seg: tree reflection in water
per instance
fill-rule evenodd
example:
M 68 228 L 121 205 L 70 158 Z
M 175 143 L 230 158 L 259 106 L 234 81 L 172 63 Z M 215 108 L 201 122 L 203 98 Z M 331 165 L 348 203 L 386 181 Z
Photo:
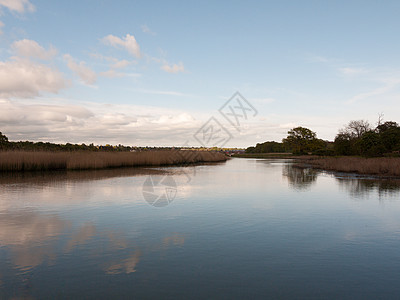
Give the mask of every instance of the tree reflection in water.
M 310 168 L 298 166 L 291 164 L 286 164 L 282 169 L 282 175 L 288 179 L 289 186 L 295 189 L 300 190 L 305 190 L 311 187 L 315 183 L 319 173 L 317 170 Z
M 335 178 L 339 184 L 339 186 L 349 192 L 350 195 L 355 198 L 367 198 L 371 195 L 375 195 L 378 194 L 380 201 L 383 197 L 387 198 L 388 197 L 398 197 L 400 194 L 400 179 L 386 179 L 364 178 L 360 177 L 360 178 L 349 176 L 341 176 Z
M 282 170 L 282 175 L 288 179 L 289 186 L 297 190 L 307 190 L 315 183 L 318 176 L 323 173 L 334 177 L 342 189 L 347 191 L 353 198 L 367 198 L 372 195 L 378 195 L 379 200 L 390 197 L 391 198 L 400 197 L 400 179 L 391 179 L 373 178 L 363 175 L 338 173 L 318 170 L 307 167 L 290 164 L 286 164 Z

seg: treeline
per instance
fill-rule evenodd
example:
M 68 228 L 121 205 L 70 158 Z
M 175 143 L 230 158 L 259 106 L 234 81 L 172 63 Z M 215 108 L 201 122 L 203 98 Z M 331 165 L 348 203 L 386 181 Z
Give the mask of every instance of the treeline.
M 249 147 L 246 149 L 246 153 L 282 153 L 286 152 L 286 150 L 283 144 L 284 143 L 281 143 L 273 141 L 266 141 L 268 142 L 261 143 L 257 143 L 255 147 Z
M 335 152 L 339 155 L 351 155 L 374 156 L 378 156 L 398 154 L 400 150 L 400 127 L 398 123 L 392 121 L 388 121 L 383 123 L 378 122 L 378 125 L 374 128 L 366 121 L 361 120 L 357 121 L 351 121 L 345 128 L 340 130 L 335 139 L 334 146 Z
M 325 155 L 333 155 L 333 142 L 325 141 L 316 137 L 316 133 L 307 128 L 301 127 L 297 127 L 288 131 L 288 136 L 282 142 L 268 141 L 263 143 L 259 143 L 254 147 L 249 147 L 246 149 L 246 153 L 292 153 L 298 155 L 308 154 Z
M 234 151 L 238 148 L 219 148 L 215 147 L 208 149 L 204 147 L 163 147 L 137 146 L 111 145 L 108 144 L 104 145 L 84 144 L 73 144 L 69 143 L 63 144 L 59 144 L 47 142 L 42 142 L 20 141 L 17 142 L 9 141 L 8 137 L 0 132 L 0 151 L 19 151 L 52 152 L 75 152 L 79 151 L 106 152 L 131 152 L 171 150 L 184 150 L 203 151 L 210 150 L 215 152 L 228 151 Z
M 109 145 L 104 145 L 96 146 L 93 144 L 85 145 L 87 144 L 73 144 L 69 143 L 63 144 L 58 144 L 47 142 L 39 142 L 21 141 L 15 142 L 9 141 L 5 135 L 0 132 L 0 151 L 39 151 L 62 152 L 87 151 L 102 152 L 126 152 L 134 150 L 138 150 L 138 148 L 129 146 L 119 145 L 115 146 Z
M 336 155 L 344 156 L 351 155 L 370 157 L 389 156 L 399 156 L 400 148 L 400 127 L 398 123 L 393 121 L 383 122 L 379 119 L 378 124 L 375 128 L 368 122 L 364 120 L 355 120 L 350 122 L 342 129 L 340 129 L 333 142 L 318 139 L 316 133 L 307 128 L 301 127 L 297 127 L 290 130 L 287 137 L 282 140 L 282 143 L 276 142 L 267 142 L 258 144 L 254 147 L 250 147 L 246 149 L 246 153 L 268 153 L 289 152 L 297 155 L 308 154 L 331 156 Z

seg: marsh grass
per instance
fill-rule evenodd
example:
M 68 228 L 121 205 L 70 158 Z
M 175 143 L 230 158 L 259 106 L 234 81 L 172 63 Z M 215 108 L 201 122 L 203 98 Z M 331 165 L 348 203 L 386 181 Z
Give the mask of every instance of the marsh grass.
M 326 170 L 336 171 L 343 172 L 350 172 L 354 173 L 375 175 L 382 176 L 393 176 L 397 177 L 400 176 L 400 158 L 372 158 L 350 157 L 328 157 L 322 158 L 311 159 L 307 161 L 314 167 L 320 168 Z
M 124 167 L 155 166 L 172 165 L 225 161 L 227 158 L 223 153 L 195 151 L 163 150 L 165 151 L 122 152 L 36 152 L 12 151 L 0 152 L 0 171 L 6 172 L 23 171 L 39 171 L 62 170 L 83 170 L 113 168 Z

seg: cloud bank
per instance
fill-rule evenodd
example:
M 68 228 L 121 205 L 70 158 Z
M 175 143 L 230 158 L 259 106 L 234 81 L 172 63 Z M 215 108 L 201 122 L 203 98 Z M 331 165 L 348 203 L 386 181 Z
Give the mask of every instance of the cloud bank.
M 32 62 L 28 60 L 14 57 L 11 61 L 0 62 L 0 97 L 6 98 L 15 97 L 25 98 L 39 96 L 43 92 L 57 93 L 62 89 L 66 87 L 67 83 L 64 79 L 62 73 L 55 69 L 43 64 Z
M 101 104 L 90 103 L 85 105 L 74 105 L 66 103 L 55 105 L 50 102 L 31 104 L 32 100 L 18 101 L 0 100 L 0 129 L 12 140 L 27 140 L 59 142 L 107 144 L 150 145 L 169 145 L 173 143 L 184 145 L 184 139 L 190 137 L 202 123 L 189 114 L 183 111 L 151 107 L 127 105 Z

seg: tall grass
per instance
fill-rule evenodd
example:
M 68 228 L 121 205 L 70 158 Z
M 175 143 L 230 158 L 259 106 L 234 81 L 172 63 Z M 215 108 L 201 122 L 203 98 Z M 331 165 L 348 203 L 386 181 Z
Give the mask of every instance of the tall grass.
M 383 176 L 400 176 L 400 158 L 372 158 L 350 157 L 329 157 L 325 158 L 310 159 L 309 162 L 312 166 L 327 170 L 330 170 L 342 172 L 352 172 L 362 174 L 367 174 Z
M 14 151 L 0 152 L 0 171 L 37 171 L 60 170 L 80 170 L 143 166 L 153 166 L 174 165 L 207 162 L 213 162 L 224 161 L 228 158 L 221 153 L 197 151 L 164 150 L 166 151 L 123 152 L 34 152 Z

